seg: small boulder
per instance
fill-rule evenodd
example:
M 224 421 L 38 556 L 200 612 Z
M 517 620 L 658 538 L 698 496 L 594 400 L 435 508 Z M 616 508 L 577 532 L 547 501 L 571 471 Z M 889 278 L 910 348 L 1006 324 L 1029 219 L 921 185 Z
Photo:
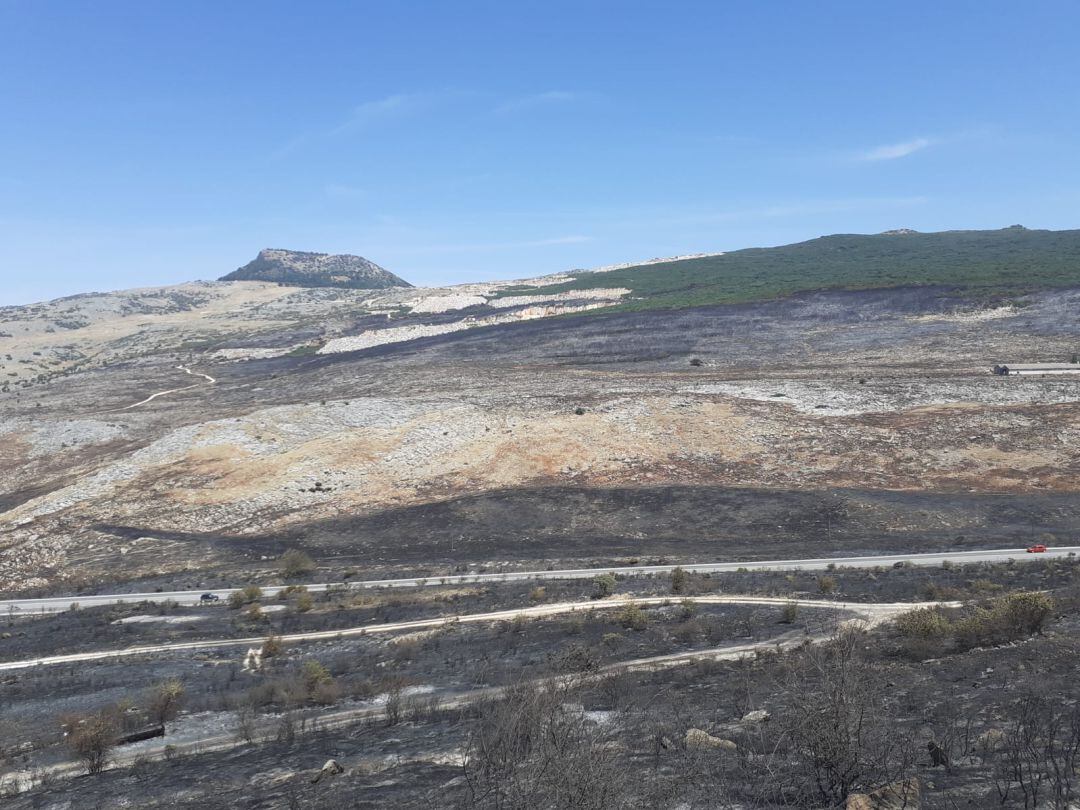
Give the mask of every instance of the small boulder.
M 687 750 L 719 749 L 733 752 L 737 750 L 737 744 L 730 740 L 714 737 L 703 730 L 695 728 L 691 728 L 686 732 L 685 742 Z
M 743 724 L 756 725 L 764 723 L 770 720 L 771 716 L 768 711 L 759 709 L 749 712 L 740 719 Z
M 862 793 L 850 794 L 846 799 L 845 810 L 917 810 L 921 807 L 920 784 L 917 778 L 913 777 L 905 780 L 887 785 L 869 793 Z
M 261 648 L 249 648 L 244 658 L 243 662 L 242 671 L 253 674 L 262 670 L 262 652 Z
M 341 774 L 345 771 L 344 767 L 339 764 L 336 760 L 330 758 L 324 765 L 320 771 L 315 775 L 311 781 L 313 783 L 319 782 L 322 778 Z

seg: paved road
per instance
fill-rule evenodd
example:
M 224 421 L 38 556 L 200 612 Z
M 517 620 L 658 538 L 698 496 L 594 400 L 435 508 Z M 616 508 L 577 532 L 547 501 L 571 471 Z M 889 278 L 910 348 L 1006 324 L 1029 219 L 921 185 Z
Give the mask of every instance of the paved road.
M 321 583 L 305 585 L 310 592 L 322 592 L 335 588 L 346 588 L 351 590 L 555 579 L 585 579 L 607 572 L 625 576 L 666 575 L 678 566 L 689 572 L 706 573 L 735 572 L 742 570 L 823 570 L 831 566 L 870 568 L 905 562 L 920 566 L 937 566 L 945 563 L 1004 562 L 1010 560 L 1029 562 L 1080 554 L 1080 546 L 1053 547 L 1042 554 L 1028 554 L 1023 548 L 916 554 L 906 554 L 791 560 L 711 563 L 688 563 L 680 565 L 657 565 L 453 575 L 433 577 L 355 581 L 347 583 Z M 0 615 L 26 615 L 61 612 L 76 604 L 83 608 L 125 602 L 175 602 L 181 605 L 199 604 L 202 591 L 173 591 L 169 592 L 86 595 L 0 601 Z M 224 601 L 238 588 L 208 591 Z M 275 596 L 284 586 L 263 586 L 262 591 L 266 597 Z
M 536 618 L 575 612 L 618 608 L 628 604 L 653 605 L 672 602 L 672 596 L 643 597 L 615 596 L 600 600 L 567 602 L 473 614 L 443 616 L 432 618 L 284 635 L 279 637 L 283 643 L 298 643 L 367 635 L 429 629 L 458 624 L 508 621 L 519 617 Z M 265 640 L 264 636 L 201 640 L 129 647 L 41 657 L 0 663 L 0 671 L 200 649 L 260 647 Z M 688 601 L 700 604 L 762 605 L 780 607 L 793 603 L 806 608 L 829 608 L 849 611 L 873 625 L 905 611 L 930 605 L 955 606 L 960 603 L 925 602 L 863 603 L 815 599 L 796 599 L 777 597 L 707 595 L 678 597 L 679 601 Z

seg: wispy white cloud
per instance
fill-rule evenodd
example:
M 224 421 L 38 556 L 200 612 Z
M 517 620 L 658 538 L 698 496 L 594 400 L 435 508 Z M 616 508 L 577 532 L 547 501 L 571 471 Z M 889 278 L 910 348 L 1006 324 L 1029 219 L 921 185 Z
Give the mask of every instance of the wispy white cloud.
M 862 162 L 874 162 L 894 160 L 906 157 L 933 145 L 934 140 L 924 137 L 920 137 L 897 143 L 881 145 L 860 153 L 856 159 Z
M 556 90 L 552 90 L 539 93 L 527 95 L 507 100 L 497 106 L 494 111 L 499 114 L 504 114 L 542 107 L 551 106 L 571 102 L 579 99 L 580 95 L 572 92 Z
M 281 160 L 302 148 L 323 141 L 366 132 L 402 120 L 425 114 L 451 105 L 472 102 L 494 103 L 490 93 L 455 89 L 409 93 L 398 93 L 360 103 L 335 125 L 320 131 L 301 133 L 270 153 L 272 160 Z M 565 104 L 586 98 L 583 94 L 561 90 L 549 90 L 542 92 L 506 99 L 493 108 L 494 114 L 507 114 Z
M 271 157 L 276 161 L 286 157 L 301 147 L 312 143 L 368 131 L 385 124 L 424 113 L 456 100 L 466 98 L 473 94 L 454 90 L 445 90 L 419 93 L 400 93 L 364 102 L 354 107 L 345 119 L 328 129 L 303 133 L 293 138 L 271 153 Z
M 347 119 L 329 131 L 330 137 L 364 130 L 376 124 L 413 114 L 429 106 L 440 97 L 436 94 L 394 94 L 384 98 L 365 102 L 354 107 Z

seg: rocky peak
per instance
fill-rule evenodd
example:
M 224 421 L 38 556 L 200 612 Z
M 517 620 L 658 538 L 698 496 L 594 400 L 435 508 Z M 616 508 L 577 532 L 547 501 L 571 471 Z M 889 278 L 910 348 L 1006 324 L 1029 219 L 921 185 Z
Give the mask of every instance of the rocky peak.
M 363 289 L 379 289 L 391 287 L 411 287 L 409 283 L 367 259 L 359 256 L 344 254 L 330 254 L 279 249 L 265 249 L 260 251 L 255 259 L 237 270 L 222 277 L 222 281 L 246 280 L 272 282 L 288 285 L 306 287 L 341 287 Z

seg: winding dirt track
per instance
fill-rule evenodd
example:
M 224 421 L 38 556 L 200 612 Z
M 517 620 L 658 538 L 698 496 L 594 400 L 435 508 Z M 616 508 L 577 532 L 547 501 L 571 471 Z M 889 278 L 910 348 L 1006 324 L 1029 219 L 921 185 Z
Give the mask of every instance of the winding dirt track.
M 777 597 L 728 596 L 711 595 L 674 599 L 670 597 L 614 597 L 590 602 L 568 602 L 473 614 L 458 615 L 285 635 L 280 637 L 283 643 L 299 643 L 376 634 L 428 629 L 457 624 L 509 621 L 519 617 L 533 618 L 594 610 L 608 610 L 631 604 L 647 606 L 682 601 L 704 604 L 733 604 L 782 606 L 793 603 L 801 607 L 841 609 L 851 612 L 873 625 L 906 611 L 929 605 L 956 605 L 960 603 L 862 603 L 809 599 L 789 599 Z M 0 670 L 10 670 L 201 649 L 250 647 L 264 643 L 265 636 L 227 639 L 212 639 L 58 655 L 0 663 Z
M 195 372 L 183 365 L 179 365 L 175 367 L 189 375 L 202 377 L 208 382 L 204 383 L 197 383 L 179 388 L 165 390 L 155 393 L 140 401 L 121 409 L 122 410 L 128 410 L 148 403 L 157 398 L 170 394 L 177 393 L 199 387 L 206 384 L 212 385 L 216 383 L 216 379 L 204 373 L 199 372 Z
M 366 626 L 341 630 L 286 635 L 281 640 L 291 643 L 377 633 L 397 632 L 457 624 L 511 620 L 519 616 L 532 618 L 593 610 L 609 610 L 630 604 L 653 605 L 675 602 L 671 597 L 613 597 L 601 601 L 560 603 L 533 607 Z M 609 664 L 592 673 L 538 678 L 533 683 L 585 684 L 621 672 L 663 668 L 707 660 L 732 660 L 755 654 L 762 650 L 777 650 L 825 640 L 828 636 L 792 631 L 770 639 L 709 649 L 657 655 Z M 903 612 L 932 605 L 956 607 L 960 603 L 857 603 L 829 600 L 710 595 L 685 597 L 677 601 L 701 604 L 795 605 L 808 608 L 827 608 L 847 611 L 871 627 Z M 0 670 L 214 647 L 240 647 L 263 643 L 264 637 L 170 644 L 61 656 L 0 664 Z M 158 759 L 179 753 L 196 754 L 227 750 L 249 744 L 235 735 L 226 734 L 179 742 L 167 742 L 115 753 L 109 768 L 124 768 L 139 760 Z M 309 718 L 314 732 L 348 725 L 359 721 L 385 718 L 385 706 L 376 706 L 321 712 Z M 436 696 L 440 710 L 459 708 L 499 695 L 503 687 L 483 687 L 465 692 L 446 692 Z M 31 788 L 41 773 L 15 772 L 0 776 L 0 787 L 21 792 Z M 83 772 L 81 764 L 69 762 L 47 768 L 49 778 L 73 777 Z M 253 740 L 273 738 L 279 718 L 270 716 L 254 731 Z

